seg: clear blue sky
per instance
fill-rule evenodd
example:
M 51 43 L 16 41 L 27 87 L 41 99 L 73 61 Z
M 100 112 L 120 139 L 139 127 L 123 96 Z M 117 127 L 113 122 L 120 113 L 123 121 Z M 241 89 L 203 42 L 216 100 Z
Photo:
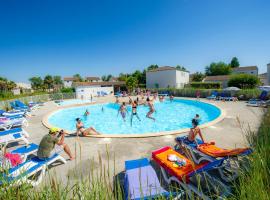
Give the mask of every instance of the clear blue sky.
M 47 74 L 67 76 L 79 73 L 84 76 L 100 76 L 104 74 L 110 74 L 117 75 L 121 72 L 132 72 L 138 69 L 142 69 L 151 64 L 166 65 L 174 66 L 178 64 L 182 65 L 192 72 L 199 71 L 204 71 L 204 67 L 213 61 L 222 61 L 229 62 L 233 56 L 238 56 L 241 66 L 250 65 L 257 65 L 261 73 L 266 71 L 266 64 L 270 62 L 270 0 L 121 0 L 70 1 L 66 0 L 1 0 L 0 7 L 0 75 L 15 81 L 27 81 L 30 76 L 43 76 Z

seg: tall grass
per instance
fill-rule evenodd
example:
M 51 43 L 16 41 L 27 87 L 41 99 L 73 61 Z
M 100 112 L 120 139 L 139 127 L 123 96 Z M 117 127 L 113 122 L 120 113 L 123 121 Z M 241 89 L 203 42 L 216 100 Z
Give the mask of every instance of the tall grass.
M 270 109 L 268 109 L 263 118 L 259 129 L 257 133 L 249 131 L 247 138 L 251 146 L 253 146 L 254 151 L 250 157 L 250 165 L 248 170 L 243 169 L 240 178 L 239 176 L 239 181 L 235 186 L 236 190 L 234 196 L 230 199 L 237 200 L 244 200 L 248 199 L 253 200 L 266 200 L 270 199 Z

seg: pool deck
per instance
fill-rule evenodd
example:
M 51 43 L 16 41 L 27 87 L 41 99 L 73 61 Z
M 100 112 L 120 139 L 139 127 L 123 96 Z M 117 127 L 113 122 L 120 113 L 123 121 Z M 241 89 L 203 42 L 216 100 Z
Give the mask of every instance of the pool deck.
M 172 146 L 175 144 L 174 139 L 177 135 L 168 135 L 156 137 L 140 138 L 110 138 L 76 137 L 71 135 L 66 137 L 65 141 L 70 147 L 73 153 L 76 151 L 76 159 L 73 161 L 69 161 L 64 165 L 57 166 L 50 169 L 50 173 L 56 173 L 58 178 L 66 182 L 68 176 L 70 180 L 74 180 L 77 178 L 73 175 L 76 174 L 88 175 L 91 167 L 95 170 L 99 171 L 100 166 L 98 156 L 106 164 L 109 162 L 111 166 L 116 166 L 114 167 L 110 167 L 110 172 L 121 173 L 124 169 L 124 161 L 144 157 L 151 158 L 151 152 L 164 146 Z M 255 107 L 248 107 L 245 102 L 232 102 L 210 101 L 203 99 L 200 101 L 211 103 L 224 110 L 225 116 L 221 121 L 202 129 L 202 132 L 206 141 L 215 141 L 218 146 L 226 148 L 242 147 L 246 146 L 247 143 L 245 139 L 246 131 L 249 127 L 251 131 L 256 131 L 260 124 L 260 120 L 263 114 L 263 109 Z M 54 102 L 48 102 L 39 109 L 33 112 L 33 116 L 29 118 L 28 117 L 29 125 L 26 129 L 29 133 L 31 141 L 38 144 L 43 136 L 47 134 L 48 130 L 42 123 L 43 118 L 49 113 L 59 108 Z M 101 97 L 95 99 L 97 103 L 109 102 L 113 102 L 116 100 L 112 97 Z M 64 158 L 68 157 L 63 153 Z M 184 135 L 187 133 L 183 133 L 180 135 Z M 108 152 L 110 156 L 108 157 Z

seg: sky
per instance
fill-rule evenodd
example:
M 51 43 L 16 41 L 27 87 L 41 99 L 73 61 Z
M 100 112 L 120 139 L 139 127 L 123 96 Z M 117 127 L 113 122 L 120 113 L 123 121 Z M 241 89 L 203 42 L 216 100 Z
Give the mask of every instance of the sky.
M 74 1 L 68 0 L 0 0 L 0 75 L 17 82 L 27 82 L 30 77 L 35 76 L 55 75 L 70 76 L 79 73 L 83 76 L 101 76 L 105 74 L 111 74 L 116 76 L 120 73 L 130 73 L 136 70 L 141 70 L 152 64 L 157 64 L 161 66 L 174 66 L 178 65 L 185 66 L 190 72 L 203 71 L 205 67 L 212 62 L 224 61 L 228 63 L 234 55 L 239 59 L 241 66 L 257 65 L 260 73 L 266 72 L 266 66 L 270 61 L 270 0 L 105 0 L 86 1 L 78 0 Z

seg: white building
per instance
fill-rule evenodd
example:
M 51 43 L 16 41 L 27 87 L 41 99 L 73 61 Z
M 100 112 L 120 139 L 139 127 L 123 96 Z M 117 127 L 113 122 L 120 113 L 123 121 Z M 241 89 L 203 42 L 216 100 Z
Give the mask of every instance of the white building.
M 233 68 L 232 71 L 233 74 L 249 74 L 253 75 L 258 76 L 258 67 L 256 66 L 248 66 L 244 67 L 241 67 Z
M 189 82 L 189 72 L 179 70 L 174 67 L 164 66 L 165 67 L 160 67 L 156 69 L 150 70 L 146 72 L 146 87 L 149 88 L 166 88 L 170 87 L 175 88 L 183 88 L 185 84 L 188 84 Z
M 76 78 L 72 77 L 64 77 L 63 81 L 64 79 L 64 87 L 68 87 L 66 88 L 72 87 L 73 82 L 77 80 Z
M 76 96 L 76 98 L 81 99 L 90 99 L 92 94 L 93 98 L 94 96 L 98 96 L 103 93 L 103 94 L 112 95 L 114 94 L 114 91 L 119 91 L 120 87 L 125 85 L 125 82 L 120 82 L 121 81 L 117 82 L 77 82 L 73 84 L 75 88 Z

